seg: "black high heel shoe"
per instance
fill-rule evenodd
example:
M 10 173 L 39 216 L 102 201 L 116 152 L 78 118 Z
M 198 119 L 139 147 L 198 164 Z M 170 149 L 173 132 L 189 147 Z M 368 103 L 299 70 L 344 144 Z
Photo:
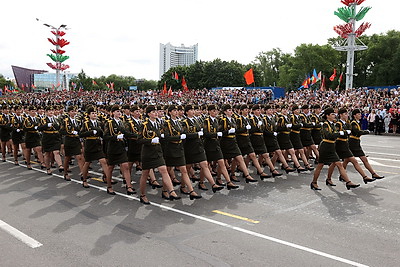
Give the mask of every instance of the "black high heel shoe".
M 175 196 L 171 195 L 172 192 L 176 192 L 173 190 L 172 189 L 169 193 L 169 199 L 170 201 L 182 199 L 181 198 L 180 196 Z
M 127 194 L 127 195 L 131 195 L 136 194 L 136 192 L 134 188 L 130 186 L 126 186 Z M 130 189 L 132 190 L 129 190 Z
M 213 193 L 217 193 L 215 192 L 222 190 L 224 187 L 216 185 L 215 183 L 212 187 L 212 188 Z
M 274 169 L 272 170 L 270 170 L 273 178 L 274 177 L 282 176 L 282 173 L 273 173 L 278 170 Z
M 192 193 L 194 193 L 193 189 L 190 193 L 189 191 L 189 196 L 190 200 L 199 199 L 203 197 L 200 195 L 192 195 Z
M 52 172 L 50 168 L 49 167 L 46 171 L 47 175 L 52 175 Z
M 234 184 L 231 182 L 230 181 L 227 185 L 227 188 L 228 190 L 235 189 L 239 188 L 239 186 Z
M 344 182 L 346 181 L 342 178 L 341 174 L 338 179 L 339 179 L 340 182 Z
M 235 174 L 231 174 L 230 176 L 230 180 L 232 180 L 234 182 L 240 182 L 240 180 L 236 178 L 236 175 Z M 244 174 L 243 177 L 244 179 Z
M 163 199 L 165 199 L 169 200 L 169 196 L 167 196 L 163 193 L 167 193 L 167 191 L 162 191 L 161 195 Z
M 64 174 L 64 180 L 67 181 L 71 181 L 71 179 L 68 174 Z
M 199 182 L 198 185 L 198 189 L 205 191 L 209 190 L 208 189 L 205 185 L 204 182 Z
M 363 181 L 366 185 L 368 182 L 372 182 L 376 180 L 376 178 L 369 178 L 366 176 L 363 177 Z
M 273 175 L 269 175 L 261 173 L 260 174 L 257 170 L 257 173 L 262 181 L 267 178 L 271 178 L 272 176 Z
M 335 186 L 337 185 L 333 183 L 331 179 L 326 179 L 326 185 L 329 186 Z
M 172 181 L 174 187 L 175 186 L 182 184 L 181 183 L 178 179 L 174 178 Z
M 298 173 L 304 172 L 308 170 L 300 166 L 299 166 L 297 167 L 296 168 Z
M 223 180 L 219 179 L 216 179 L 216 184 L 220 186 L 226 186 L 226 184 L 221 181 Z
M 108 190 L 113 188 L 111 187 L 107 187 L 107 194 L 114 195 L 116 195 L 116 193 L 117 192 L 113 191 Z
M 145 195 L 140 195 L 139 200 L 140 198 L 140 203 L 147 205 L 151 204 L 150 203 L 150 202 L 143 199 L 147 196 Z
M 194 176 L 189 179 L 194 183 L 200 181 L 200 178 Z
M 288 174 L 288 173 L 296 171 L 296 169 L 292 168 L 288 165 L 287 167 L 283 167 L 282 165 L 282 169 L 285 170 L 286 173 Z
M 374 173 L 372 174 L 372 178 L 377 179 L 382 179 L 385 177 L 383 176 L 379 176 L 378 174 Z
M 64 168 L 59 168 L 59 173 L 63 173 L 64 172 Z
M 348 183 L 351 183 L 351 181 L 347 181 L 349 182 L 346 182 L 346 187 L 349 191 L 351 188 L 356 188 L 360 186 L 360 184 L 351 185 Z
M 42 169 L 46 169 L 47 167 L 46 166 L 42 164 L 40 167 Z
M 305 166 L 306 170 L 310 171 L 314 170 L 314 167 L 309 164 L 308 164 Z
M 190 195 L 191 192 L 192 192 L 194 191 L 189 192 L 186 192 L 182 189 L 185 188 L 186 188 L 186 186 L 182 186 L 180 187 L 180 191 L 182 194 L 189 195 Z
M 317 190 L 315 191 L 322 190 L 316 186 L 317 184 L 312 182 L 310 185 L 310 188 L 313 190 Z
M 27 168 L 28 170 L 32 170 L 33 169 L 31 165 L 28 165 Z
M 90 186 L 88 184 L 86 179 L 84 179 L 86 180 L 82 179 L 82 186 L 85 188 L 89 188 Z M 108 192 L 108 189 L 107 190 Z
M 148 180 L 149 185 L 151 185 L 152 189 L 158 188 L 162 188 L 162 185 L 158 184 L 159 183 L 155 180 L 151 181 L 152 180 Z
M 245 178 L 246 183 L 249 183 L 258 182 L 258 180 L 251 178 L 250 174 L 248 174 Z

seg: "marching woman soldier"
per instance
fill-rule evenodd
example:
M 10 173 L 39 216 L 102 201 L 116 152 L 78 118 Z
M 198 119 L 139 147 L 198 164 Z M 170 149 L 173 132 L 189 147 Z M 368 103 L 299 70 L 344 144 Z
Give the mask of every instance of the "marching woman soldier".
M 115 191 L 112 189 L 111 178 L 108 173 L 108 167 L 103 150 L 102 138 L 103 136 L 103 126 L 101 122 L 97 118 L 97 112 L 93 106 L 88 106 L 87 111 L 88 119 L 83 122 L 81 130 L 79 132 L 79 136 L 84 139 L 84 156 L 85 162 L 83 166 L 81 181 L 82 179 L 82 186 L 85 188 L 89 188 L 87 181 L 88 172 L 89 166 L 92 161 L 98 160 L 101 165 L 102 169 L 106 176 L 107 186 L 107 193 L 111 195 L 116 195 Z
M 361 140 L 360 138 L 361 136 L 369 133 L 369 131 L 365 131 L 361 130 L 360 124 L 361 114 L 361 110 L 359 109 L 355 109 L 352 113 L 353 119 L 351 123 L 351 132 L 349 140 L 349 147 L 354 156 L 355 157 L 359 157 L 374 179 L 381 179 L 385 177 L 377 174 L 370 164 L 360 144 Z M 346 168 L 348 161 L 346 161 L 343 165 L 344 168 Z
M 274 153 L 271 160 L 273 167 L 278 159 L 278 157 L 282 165 L 282 169 L 286 171 L 286 173 L 293 172 L 296 170 L 290 167 L 285 158 L 280 148 L 277 140 L 276 123 L 273 110 L 271 105 L 265 105 L 264 109 L 265 111 L 265 116 L 263 117 L 264 129 L 263 133 L 264 141 L 266 148 L 268 153 Z
M 162 176 L 163 184 L 162 198 L 173 200 L 181 199 L 175 192 L 164 161 L 163 152 L 160 144 L 161 132 L 161 127 L 157 121 L 157 112 L 154 105 L 150 105 L 146 107 L 146 114 L 148 115 L 148 119 L 143 124 L 141 135 L 141 143 L 143 144 L 141 154 L 142 169 L 143 169 L 140 180 L 140 202 L 144 204 L 150 204 L 146 195 L 146 182 L 151 169 L 158 168 L 158 170 Z
M 340 136 L 336 139 L 335 148 L 339 158 L 343 160 L 343 165 L 351 162 L 355 168 L 361 175 L 365 184 L 375 181 L 374 177 L 369 179 L 353 155 L 349 148 L 348 137 L 351 133 L 351 126 L 348 120 L 348 112 L 346 108 L 341 108 L 338 112 L 339 120 L 335 124 L 336 127 L 340 134 Z M 334 170 L 335 165 L 333 163 L 329 168 L 327 177 L 326 184 L 330 186 L 335 186 L 331 180 L 332 174 Z M 339 179 L 342 180 L 341 176 Z
M 166 120 L 163 127 L 163 132 L 162 136 L 165 140 L 165 146 L 164 155 L 167 167 L 177 167 L 181 173 L 182 177 L 180 192 L 189 196 L 191 200 L 202 198 L 193 189 L 191 182 L 189 178 L 187 168 L 186 170 L 186 165 L 183 142 L 187 137 L 181 124 L 177 116 L 178 114 L 178 108 L 174 105 L 170 105 L 168 108 L 169 119 Z M 187 188 L 187 191 L 184 190 Z
M 261 166 L 256 157 L 252 143 L 250 139 L 249 131 L 252 128 L 250 124 L 249 113 L 249 109 L 248 105 L 244 104 L 243 105 L 239 105 L 238 110 L 239 114 L 236 115 L 236 124 L 237 128 L 236 133 L 236 137 L 238 145 L 243 157 L 246 156 L 245 162 L 247 167 L 251 159 L 254 166 L 255 166 L 259 175 L 261 179 L 272 177 L 264 173 L 264 172 Z M 235 171 L 236 167 L 235 160 L 231 166 L 231 174 Z
M 287 115 L 288 115 L 288 106 L 284 104 L 281 108 L 281 115 L 278 120 L 277 125 L 277 129 L 276 129 L 278 133 L 277 136 L 278 143 L 280 148 L 285 151 L 286 154 L 290 154 L 291 158 L 298 173 L 302 172 L 307 170 L 301 166 L 295 154 L 295 151 L 291 142 L 290 136 L 290 129 L 292 126 Z
M 24 153 L 26 148 L 24 135 L 23 128 L 24 117 L 22 115 L 22 109 L 20 106 L 16 106 L 15 109 L 15 114 L 12 118 L 12 126 L 13 130 L 11 135 L 14 148 L 13 152 L 14 154 L 14 163 L 15 165 L 19 165 L 18 158 L 18 153 L 20 144 L 21 146 L 22 152 Z
M 74 155 L 75 155 L 81 174 L 83 170 L 84 160 L 82 150 L 82 145 L 79 136 L 79 132 L 83 123 L 78 119 L 77 114 L 77 110 L 75 106 L 68 106 L 67 111 L 68 115 L 63 121 L 60 128 L 60 132 L 64 137 L 64 156 L 65 154 L 64 163 L 64 180 L 70 181 L 71 179 L 68 174 L 69 163 Z
M 319 177 L 321 171 L 324 165 L 329 165 L 334 164 L 339 170 L 340 174 L 345 182 L 348 190 L 361 186 L 359 184 L 355 184 L 349 180 L 347 173 L 342 164 L 335 150 L 335 143 L 336 139 L 340 137 L 340 133 L 338 132 L 334 122 L 336 115 L 333 108 L 327 108 L 324 112 L 324 116 L 326 116 L 326 122 L 323 124 L 321 132 L 322 132 L 323 140 L 319 148 L 319 153 L 320 155 L 319 162 L 315 170 L 313 180 L 310 185 L 310 188 L 314 190 L 321 190 L 318 186 L 317 181 Z M 329 181 L 327 179 L 326 183 L 327 185 Z
M 219 124 L 217 119 L 218 111 L 216 105 L 208 105 L 207 109 L 210 115 L 204 119 L 204 123 L 203 127 L 204 133 L 204 146 L 206 154 L 207 160 L 210 163 L 214 161 L 218 163 L 216 184 L 219 185 L 224 186 L 226 185 L 228 190 L 237 189 L 239 186 L 236 185 L 231 181 L 227 170 L 218 138 L 222 137 L 223 133 L 218 130 Z M 221 181 L 220 176 L 222 174 L 226 180 L 226 184 Z
M 41 119 L 41 122 L 38 128 L 39 131 L 42 131 L 43 134 L 42 139 L 42 144 L 43 152 L 45 153 L 44 157 L 48 175 L 52 175 L 52 174 L 50 161 L 53 153 L 54 158 L 58 166 L 60 173 L 64 171 L 60 154 L 61 142 L 61 136 L 59 132 L 60 126 L 57 120 L 54 116 L 54 109 L 51 105 L 46 108 L 46 116 Z
M 114 169 L 115 165 L 120 165 L 120 169 L 123 177 L 126 182 L 126 186 L 127 194 L 130 195 L 136 193 L 132 186 L 131 181 L 131 176 L 129 170 L 129 166 L 128 161 L 127 152 L 125 148 L 125 138 L 133 137 L 133 134 L 130 134 L 125 128 L 121 119 L 122 112 L 118 105 L 113 105 L 111 109 L 111 114 L 112 118 L 106 122 L 104 133 L 104 139 L 107 140 L 107 160 L 108 166 L 107 170 L 108 174 L 106 177 L 112 177 L 112 173 Z
M 318 161 L 319 152 L 312 138 L 312 130 L 315 125 L 315 122 L 310 121 L 310 116 L 309 112 L 310 112 L 309 106 L 306 104 L 302 106 L 302 111 L 299 115 L 302 126 L 300 129 L 300 136 L 302 145 L 303 145 L 306 156 L 306 159 L 308 159 L 313 151 L 316 156 L 316 161 Z
M 142 126 L 141 114 L 139 106 L 135 105 L 130 108 L 131 116 L 125 120 L 125 126 L 127 130 L 131 135 L 131 137 L 126 138 L 128 143 L 128 162 L 130 175 L 132 172 L 133 164 L 136 164 L 136 170 L 142 170 L 141 165 L 141 154 L 142 144 L 138 141 L 141 135 L 143 124 Z M 148 181 L 152 188 L 161 188 L 162 186 L 157 181 L 153 170 L 150 170 Z M 125 184 L 127 182 L 124 180 Z
M 195 119 L 194 114 L 194 110 L 192 105 L 187 105 L 184 110 L 186 117 L 182 122 L 183 131 L 186 133 L 186 141 L 184 144 L 184 149 L 186 164 L 186 168 L 188 172 L 189 172 L 193 164 L 199 163 L 200 167 L 200 181 L 198 185 L 198 188 L 205 191 L 208 190 L 204 183 L 204 177 L 208 180 L 211 185 L 213 193 L 220 190 L 224 187 L 219 186 L 215 183 L 210 171 L 208 167 L 207 159 L 205 153 L 204 147 L 201 138 L 204 134 L 201 128 L 201 124 Z
M 8 153 L 11 153 L 12 147 L 10 142 L 11 138 L 12 127 L 11 123 L 12 117 L 9 113 L 9 109 L 7 105 L 6 104 L 3 108 L 3 112 L 0 118 L 0 132 L 1 146 L 1 150 L 3 158 L 3 162 L 7 161 L 6 160 L 6 149 L 8 146 L 9 150 Z
M 292 125 L 290 132 L 290 140 L 293 146 L 295 151 L 301 158 L 304 164 L 306 169 L 311 171 L 315 168 L 311 167 L 306 157 L 305 152 L 303 148 L 304 147 L 301 141 L 300 132 L 301 127 L 303 127 L 303 126 L 300 119 L 300 111 L 298 106 L 293 104 L 292 109 L 292 113 L 293 113 L 290 117 L 290 121 Z
M 44 160 L 42 150 L 41 142 L 41 138 L 38 129 L 39 123 L 40 125 L 40 120 L 37 116 L 36 109 L 33 105 L 28 108 L 28 115 L 25 119 L 23 124 L 23 128 L 25 133 L 25 143 L 26 147 L 25 154 L 25 158 L 27 162 L 27 168 L 32 171 L 31 160 L 30 162 L 31 153 L 32 148 L 37 154 L 39 161 L 41 165 L 41 169 L 46 168 L 44 164 Z
M 251 125 L 250 134 L 251 132 L 250 139 L 251 143 L 254 148 L 255 153 L 266 162 L 270 169 L 271 173 L 273 177 L 279 176 L 283 175 L 277 171 L 272 163 L 267 151 L 267 149 L 265 145 L 263 133 L 265 128 L 264 121 L 261 116 L 261 107 L 257 104 L 252 106 L 253 115 L 250 120 L 250 127 Z M 265 176 L 264 172 L 257 171 L 261 179 L 271 177 L 269 176 Z M 261 168 L 257 160 L 258 165 L 255 165 L 257 169 Z
M 315 104 L 313 107 L 313 111 L 310 115 L 310 121 L 315 124 L 312 128 L 311 132 L 312 138 L 316 147 L 318 148 L 319 145 L 322 141 L 321 130 L 321 126 L 323 123 L 322 119 L 320 118 L 321 108 L 319 104 Z M 314 163 L 316 164 L 318 163 L 317 159 L 315 159 Z
M 235 136 L 236 128 L 236 121 L 232 116 L 233 112 L 231 106 L 227 104 L 223 106 L 222 110 L 224 114 L 220 119 L 218 128 L 221 133 L 222 131 L 222 137 L 220 141 L 220 144 L 223 156 L 225 160 L 233 159 L 236 160 L 239 166 L 243 173 L 243 178 L 245 178 L 246 183 L 253 182 L 257 182 L 257 180 L 251 177 L 251 176 L 242 156 L 236 140 L 236 134 Z M 231 179 L 235 181 L 239 181 L 234 176 L 234 172 L 231 172 Z

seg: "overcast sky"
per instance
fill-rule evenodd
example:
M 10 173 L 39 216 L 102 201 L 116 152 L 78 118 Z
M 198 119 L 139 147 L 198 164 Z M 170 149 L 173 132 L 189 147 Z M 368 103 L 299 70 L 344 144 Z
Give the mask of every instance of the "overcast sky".
M 71 0 L 65 1 L 31 0 L 13 1 L 7 0 L 2 3 L 0 18 L 0 74 L 12 78 L 11 65 L 53 71 L 45 64 L 52 61 L 46 55 L 53 46 L 46 39 L 53 36 L 43 22 L 55 26 L 65 24 L 70 28 L 64 38 L 72 43 L 64 48 L 70 58 L 65 63 L 71 66 L 69 72 L 78 73 L 83 69 L 90 77 L 107 76 L 111 74 L 124 75 L 159 80 L 159 43 L 170 43 L 174 46 L 199 44 L 199 60 L 210 61 L 218 58 L 229 61 L 234 60 L 244 64 L 250 63 L 262 51 L 267 51 L 277 47 L 291 54 L 295 47 L 303 43 L 326 44 L 328 38 L 337 36 L 332 26 L 345 23 L 333 14 L 336 9 L 345 6 L 338 0 L 288 0 L 284 1 L 256 0 L 239 1 L 233 0 L 167 0 L 127 1 L 117 0 L 109 1 Z M 367 0 L 361 5 L 373 7 L 363 20 L 372 23 L 372 27 L 365 34 L 384 33 L 392 29 L 399 30 L 400 24 L 398 17 L 400 1 L 390 0 Z M 38 17 L 42 22 L 36 22 Z

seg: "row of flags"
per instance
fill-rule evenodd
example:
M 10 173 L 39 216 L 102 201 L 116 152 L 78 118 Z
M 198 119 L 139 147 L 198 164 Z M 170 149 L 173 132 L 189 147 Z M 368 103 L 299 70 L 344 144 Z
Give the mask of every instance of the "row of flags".
M 107 83 L 106 81 L 105 85 L 108 86 L 106 87 L 112 90 L 114 90 L 114 82 Z M 98 84 L 93 78 L 92 83 L 94 85 L 98 85 Z M 76 87 L 77 86 L 73 87 L 76 88 Z
M 311 87 L 311 86 L 315 84 L 319 81 L 321 81 L 320 90 L 325 90 L 325 76 L 323 76 L 321 71 L 317 74 L 316 70 L 314 68 L 312 76 L 308 75 L 307 76 L 305 80 L 304 80 L 302 84 L 298 89 L 307 89 Z M 333 73 L 329 78 L 329 79 L 332 83 L 336 78 L 337 77 L 337 73 L 336 68 L 334 68 Z M 342 72 L 339 77 L 339 83 L 337 87 L 337 89 L 339 88 L 341 83 L 342 83 L 343 77 L 343 72 Z

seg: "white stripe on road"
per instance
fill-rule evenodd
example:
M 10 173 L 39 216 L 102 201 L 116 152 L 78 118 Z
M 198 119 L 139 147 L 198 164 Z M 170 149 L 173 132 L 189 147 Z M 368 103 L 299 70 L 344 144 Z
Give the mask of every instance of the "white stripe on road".
M 7 232 L 30 247 L 32 248 L 36 248 L 42 246 L 43 244 L 30 237 L 22 232 L 3 221 L 1 219 L 0 221 L 0 228 Z

